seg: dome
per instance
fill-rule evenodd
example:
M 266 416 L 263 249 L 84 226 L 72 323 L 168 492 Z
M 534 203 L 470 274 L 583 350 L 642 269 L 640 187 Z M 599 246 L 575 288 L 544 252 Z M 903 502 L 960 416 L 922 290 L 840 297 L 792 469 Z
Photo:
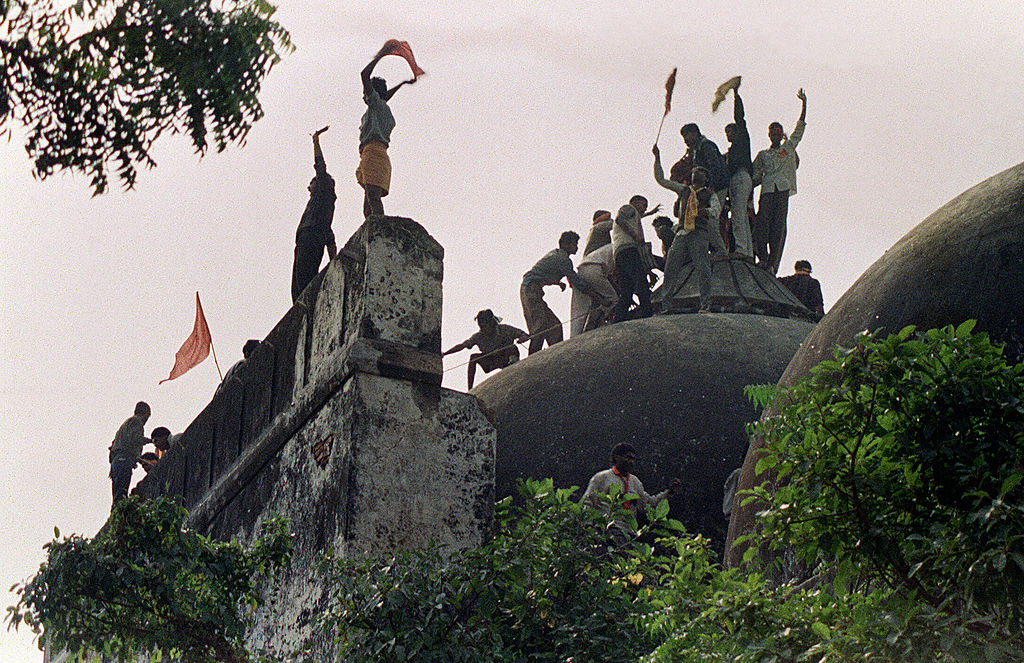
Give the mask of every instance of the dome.
M 498 432 L 496 464 L 496 497 L 512 495 L 517 478 L 553 478 L 557 487 L 585 486 L 594 473 L 608 467 L 610 447 L 619 442 L 632 442 L 638 449 L 637 475 L 651 494 L 666 488 L 671 478 L 679 477 L 684 485 L 672 500 L 672 513 L 692 531 L 706 534 L 720 551 L 727 524 L 722 511 L 723 484 L 730 473 L 741 464 L 747 447 L 745 425 L 756 418 L 756 411 L 742 392 L 745 385 L 775 383 L 813 324 L 803 320 L 734 313 L 661 315 L 607 326 L 575 337 L 535 354 L 490 377 L 472 391 Z
M 1024 164 L 1019 164 L 977 185 L 940 208 L 908 233 L 867 270 L 820 321 L 786 369 L 780 384 L 789 386 L 808 374 L 812 367 L 831 356 L 834 346 L 848 343 L 862 330 L 884 328 L 895 332 L 912 323 L 921 330 L 978 319 L 976 330 L 985 331 L 996 341 L 1005 343 L 1008 360 L 1024 360 Z M 754 505 L 733 510 L 729 540 L 752 530 Z M 753 452 L 758 448 L 752 445 L 736 489 L 749 489 L 755 482 Z M 739 563 L 740 550 L 727 557 L 727 563 Z

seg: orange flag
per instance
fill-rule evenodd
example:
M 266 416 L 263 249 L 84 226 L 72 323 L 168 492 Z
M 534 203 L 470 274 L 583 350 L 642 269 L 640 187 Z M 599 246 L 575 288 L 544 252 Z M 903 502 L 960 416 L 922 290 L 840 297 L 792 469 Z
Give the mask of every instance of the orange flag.
M 408 42 L 391 39 L 385 43 L 384 47 L 390 49 L 387 54 L 400 56 L 406 60 L 410 66 L 415 80 L 425 73 L 417 64 L 414 57 L 410 46 Z
M 207 322 L 204 315 L 198 292 L 196 292 L 196 316 L 193 330 L 176 354 L 176 360 L 168 378 L 161 380 L 160 384 L 178 377 L 205 360 L 211 351 L 212 339 Z
M 671 100 L 676 82 L 677 72 L 677 68 L 674 68 L 667 80 L 665 85 L 666 93 L 664 115 L 666 115 L 670 112 L 671 106 Z

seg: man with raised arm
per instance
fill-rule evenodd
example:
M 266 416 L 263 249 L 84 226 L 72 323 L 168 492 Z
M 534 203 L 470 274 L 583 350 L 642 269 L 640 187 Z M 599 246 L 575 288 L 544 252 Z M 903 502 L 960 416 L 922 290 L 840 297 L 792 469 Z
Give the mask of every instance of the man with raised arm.
M 659 185 L 676 193 L 678 197 L 675 207 L 679 212 L 678 221 L 673 228 L 676 234 L 665 257 L 664 280 L 664 290 L 666 303 L 674 295 L 678 287 L 675 282 L 684 265 L 692 261 L 698 277 L 700 300 L 699 312 L 710 312 L 711 278 L 710 250 L 723 254 L 728 253 L 717 227 L 721 208 L 719 200 L 710 186 L 707 170 L 696 166 L 691 173 L 691 185 L 685 185 L 665 178 L 660 159 L 660 150 L 656 144 L 652 149 L 654 157 L 654 176 Z
M 312 134 L 315 174 L 308 186 L 310 197 L 302 216 L 296 234 L 291 291 L 293 304 L 305 288 L 316 276 L 319 270 L 325 247 L 330 260 L 334 258 L 337 252 L 335 237 L 331 228 L 336 200 L 334 179 L 328 173 L 318 137 L 330 128 L 325 126 Z
M 772 122 L 767 129 L 771 145 L 757 154 L 752 165 L 754 186 L 760 185 L 759 208 L 755 219 L 754 240 L 755 252 L 761 266 L 777 275 L 787 235 L 788 198 L 797 193 L 796 172 L 799 162 L 796 149 L 805 131 L 806 95 L 801 87 L 796 96 L 801 102 L 801 112 L 791 136 L 787 137 L 780 122 Z
M 752 165 L 750 151 L 750 138 L 745 119 L 743 103 L 738 91 L 741 81 L 737 80 L 732 90 L 734 95 L 734 122 L 725 126 L 725 135 L 730 145 L 726 155 L 727 172 L 729 179 L 728 189 L 729 199 L 729 217 L 735 244 L 735 252 L 746 257 L 753 257 L 753 251 L 750 225 L 746 208 L 752 192 Z
M 403 85 L 415 82 L 416 78 L 403 81 L 389 90 L 385 79 L 371 76 L 375 65 L 386 55 L 398 53 L 395 47 L 401 43 L 391 40 L 381 49 L 361 72 L 363 98 L 367 108 L 361 119 L 359 149 L 360 159 L 356 174 L 357 181 L 364 190 L 363 216 L 384 215 L 382 198 L 388 195 L 391 181 L 391 164 L 387 151 L 395 124 L 394 117 L 387 103 Z

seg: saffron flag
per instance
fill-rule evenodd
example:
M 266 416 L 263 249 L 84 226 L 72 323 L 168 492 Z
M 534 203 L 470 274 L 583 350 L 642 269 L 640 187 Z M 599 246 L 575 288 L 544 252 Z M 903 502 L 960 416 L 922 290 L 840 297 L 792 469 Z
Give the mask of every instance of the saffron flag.
M 741 76 L 734 76 L 722 84 L 717 88 L 712 101 L 712 113 L 716 112 L 719 106 L 726 96 L 729 91 L 738 89 L 741 81 Z
M 671 100 L 676 82 L 677 68 L 674 68 L 667 80 L 665 86 L 666 92 L 664 116 L 666 116 L 670 112 L 671 104 Z
M 410 46 L 408 42 L 391 39 L 385 43 L 384 48 L 389 49 L 387 54 L 400 56 L 406 60 L 410 66 L 414 77 L 414 80 L 425 73 L 417 64 L 414 57 Z
M 212 339 L 207 322 L 204 315 L 198 292 L 196 292 L 196 316 L 193 331 L 175 355 L 175 363 L 168 378 L 161 380 L 160 384 L 178 377 L 205 360 L 211 351 Z

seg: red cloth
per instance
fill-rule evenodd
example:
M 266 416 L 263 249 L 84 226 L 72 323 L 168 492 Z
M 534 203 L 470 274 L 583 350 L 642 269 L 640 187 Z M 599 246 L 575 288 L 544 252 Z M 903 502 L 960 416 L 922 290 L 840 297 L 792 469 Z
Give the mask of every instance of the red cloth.
M 197 291 L 196 296 L 196 316 L 193 331 L 175 355 L 176 360 L 168 378 L 161 380 L 160 384 L 178 377 L 205 360 L 211 351 L 212 339 L 203 311 Z
M 400 56 L 406 60 L 410 66 L 415 80 L 425 73 L 417 64 L 414 57 L 410 46 L 408 42 L 391 39 L 385 43 L 384 48 L 390 48 L 387 54 Z
M 666 115 L 670 112 L 671 104 L 671 100 L 676 82 L 677 68 L 674 68 L 667 80 L 665 85 L 666 93 L 664 114 Z
M 630 497 L 627 494 L 629 490 L 629 484 L 630 474 L 621 472 L 618 468 L 613 466 L 612 469 L 613 473 L 621 479 L 624 485 L 623 493 L 624 499 L 623 505 L 626 510 L 632 510 L 632 501 L 638 498 L 636 496 Z

